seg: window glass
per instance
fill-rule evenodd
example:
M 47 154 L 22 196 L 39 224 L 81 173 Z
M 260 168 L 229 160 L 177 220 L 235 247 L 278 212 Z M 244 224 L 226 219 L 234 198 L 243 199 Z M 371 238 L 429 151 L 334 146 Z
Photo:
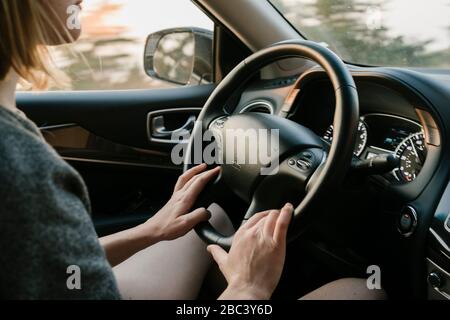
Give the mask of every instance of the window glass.
M 349 62 L 366 65 L 432 68 L 450 68 L 450 0 L 433 0 L 429 1 L 409 0 L 270 0 L 283 16 L 308 39 L 319 42 L 333 50 L 345 60 Z
M 83 31 L 80 39 L 74 44 L 62 47 L 55 48 L 55 59 L 57 66 L 65 71 L 71 79 L 71 90 L 107 90 L 136 89 L 174 86 L 175 84 L 153 79 L 145 74 L 143 66 L 143 53 L 146 39 L 149 34 L 164 29 L 178 27 L 198 27 L 213 31 L 213 22 L 199 9 L 191 1 L 183 0 L 145 1 L 141 0 L 85 0 L 83 4 L 83 11 L 81 17 Z M 59 90 L 56 86 L 49 90 Z

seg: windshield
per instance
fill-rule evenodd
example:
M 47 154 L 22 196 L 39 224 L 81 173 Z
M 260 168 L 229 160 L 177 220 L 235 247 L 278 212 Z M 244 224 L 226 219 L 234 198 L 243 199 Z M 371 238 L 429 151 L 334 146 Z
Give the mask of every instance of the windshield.
M 302 0 L 269 0 L 299 32 L 308 39 L 323 43 L 338 54 L 344 60 L 358 64 L 382 66 L 416 67 L 433 68 L 450 68 L 450 0 Z

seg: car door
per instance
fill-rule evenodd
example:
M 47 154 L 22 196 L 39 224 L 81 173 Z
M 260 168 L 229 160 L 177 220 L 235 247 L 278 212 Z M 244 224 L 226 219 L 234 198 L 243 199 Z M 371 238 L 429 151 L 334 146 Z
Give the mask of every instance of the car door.
M 17 93 L 17 103 L 20 109 L 41 128 L 43 135 L 62 157 L 78 170 L 87 184 L 91 199 L 94 224 L 100 236 L 121 230 L 143 222 L 159 209 L 170 196 L 176 180 L 182 169 L 171 161 L 171 150 L 170 133 L 180 128 L 189 129 L 215 86 L 208 81 L 203 81 L 199 84 L 182 85 L 149 77 L 144 71 L 142 58 L 147 35 L 165 28 L 181 27 L 185 25 L 197 26 L 205 30 L 213 30 L 213 23 L 189 1 L 175 0 L 155 3 L 151 1 L 101 0 L 91 0 L 85 4 L 83 15 L 83 37 L 69 50 L 57 47 L 55 62 L 71 79 L 71 87 L 67 89 L 52 87 L 48 91 L 36 93 L 25 90 Z M 170 10 L 173 5 L 184 8 L 179 10 Z

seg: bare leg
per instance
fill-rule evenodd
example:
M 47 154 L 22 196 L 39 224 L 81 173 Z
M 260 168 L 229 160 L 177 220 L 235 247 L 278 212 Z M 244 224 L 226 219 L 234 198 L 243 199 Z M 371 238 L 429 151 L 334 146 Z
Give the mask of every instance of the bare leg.
M 368 290 L 365 279 L 349 278 L 345 278 L 327 284 L 304 296 L 299 300 L 382 300 L 387 299 L 386 293 L 382 290 Z
M 138 253 L 113 269 L 118 283 L 119 289 L 124 299 L 134 299 L 157 300 L 161 299 L 186 300 L 196 299 L 206 274 L 211 266 L 212 259 L 206 250 L 206 246 L 193 230 L 189 234 L 177 240 L 159 243 Z M 212 214 L 211 223 L 221 232 L 225 235 L 233 234 L 234 229 L 225 212 L 218 205 L 212 205 L 209 209 Z

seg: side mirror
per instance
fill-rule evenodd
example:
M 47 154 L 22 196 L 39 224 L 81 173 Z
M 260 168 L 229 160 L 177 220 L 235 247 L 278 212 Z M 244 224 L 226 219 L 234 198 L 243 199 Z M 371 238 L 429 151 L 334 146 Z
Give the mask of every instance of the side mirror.
M 178 28 L 174 29 L 169 29 L 150 34 L 147 39 L 144 56 L 144 64 L 145 72 L 151 77 L 182 85 L 193 84 L 202 84 L 212 82 L 213 72 L 213 34 L 211 31 L 198 28 Z

